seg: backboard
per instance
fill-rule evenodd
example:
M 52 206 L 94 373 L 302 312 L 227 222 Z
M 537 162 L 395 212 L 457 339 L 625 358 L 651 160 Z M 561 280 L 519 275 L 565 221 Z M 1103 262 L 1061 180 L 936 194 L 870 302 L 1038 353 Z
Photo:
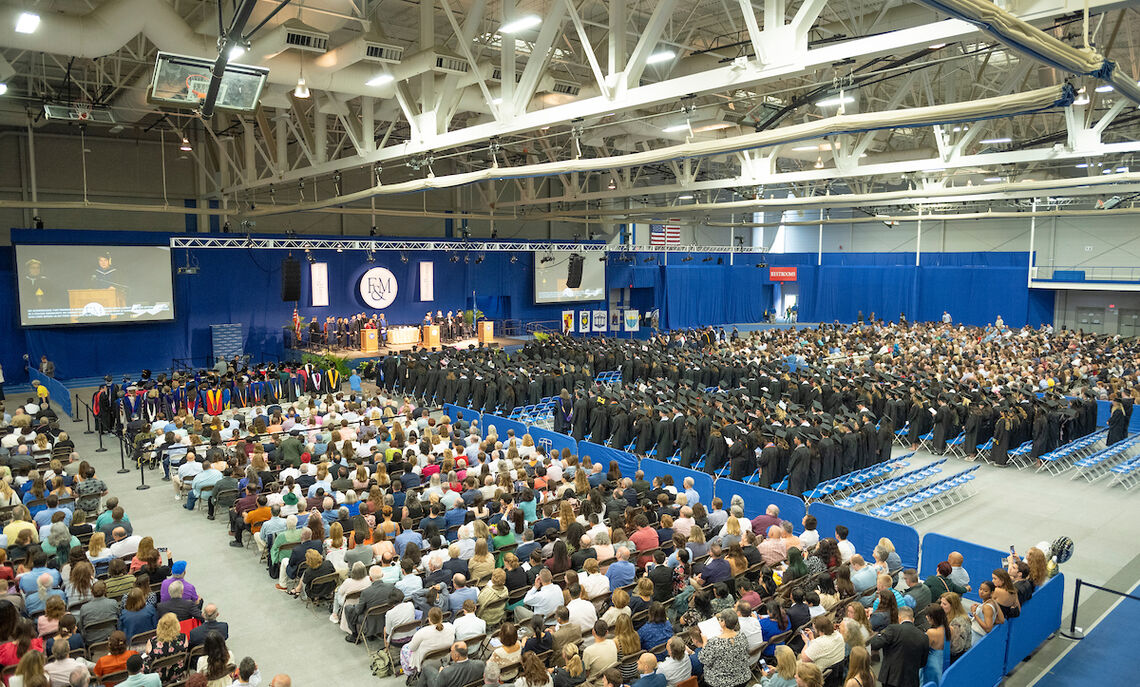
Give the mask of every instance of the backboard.
M 197 107 L 205 97 L 209 86 L 214 61 L 209 59 L 159 52 L 157 58 L 149 96 L 151 101 L 193 108 Z M 238 111 L 255 111 L 269 72 L 268 68 L 228 63 L 223 76 L 216 103 L 216 108 Z

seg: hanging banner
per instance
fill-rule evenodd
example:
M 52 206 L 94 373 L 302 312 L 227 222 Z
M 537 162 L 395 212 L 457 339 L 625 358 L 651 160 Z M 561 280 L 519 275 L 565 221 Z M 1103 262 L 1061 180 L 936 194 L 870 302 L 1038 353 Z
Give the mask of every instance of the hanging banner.
M 571 310 L 562 312 L 562 329 L 563 333 L 574 333 L 575 315 L 575 311 Z
M 329 305 L 328 276 L 327 263 L 311 263 L 310 268 L 311 300 L 312 307 L 324 307 Z
M 420 261 L 419 266 L 420 302 L 430 302 L 434 300 L 434 263 L 430 261 Z
M 398 286 L 395 276 L 385 267 L 375 267 L 370 269 L 362 275 L 359 285 L 359 293 L 362 301 L 372 309 L 381 310 L 390 306 L 395 300 L 398 290 Z
M 639 331 L 640 319 L 640 314 L 638 310 L 634 309 L 628 309 L 624 311 L 624 328 L 626 332 L 635 332 Z
M 591 330 L 591 311 L 579 311 L 578 330 L 581 333 L 589 333 Z
M 605 333 L 608 329 L 608 313 L 604 310 L 595 310 L 593 313 L 593 331 L 596 333 Z
M 618 310 L 614 310 L 610 312 L 610 331 L 617 332 L 621 332 L 622 320 L 621 312 Z

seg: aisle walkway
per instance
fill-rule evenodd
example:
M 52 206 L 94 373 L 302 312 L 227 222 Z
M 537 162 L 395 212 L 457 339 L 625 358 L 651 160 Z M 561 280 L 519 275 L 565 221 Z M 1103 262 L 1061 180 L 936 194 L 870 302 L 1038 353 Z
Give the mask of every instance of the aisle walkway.
M 1135 629 L 1140 623 L 1140 602 L 1124 598 L 1120 604 L 1099 622 L 1096 627 L 1036 683 L 1036 687 L 1072 687 L 1100 685 L 1118 685 L 1137 684 L 1136 674 L 1140 669 L 1140 657 L 1135 650 Z M 1130 592 L 1136 594 L 1140 584 Z

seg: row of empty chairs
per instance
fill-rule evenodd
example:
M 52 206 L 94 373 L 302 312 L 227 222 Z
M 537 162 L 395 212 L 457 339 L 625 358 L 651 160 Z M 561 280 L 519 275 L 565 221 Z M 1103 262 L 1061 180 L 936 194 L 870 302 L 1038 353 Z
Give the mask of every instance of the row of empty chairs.
M 1058 475 L 1073 467 L 1076 462 L 1092 456 L 1106 446 L 1107 430 L 1105 429 L 1077 439 L 1040 456 L 1036 465 L 1032 465 L 1033 461 L 1029 453 L 1020 454 L 1014 460 L 1011 456 L 1011 463 L 1015 463 L 1019 468 L 1026 467 L 1036 467 L 1037 472 L 1046 471 L 1054 475 Z
M 860 469 L 820 483 L 804 494 L 805 499 L 812 500 L 835 500 L 844 492 L 852 488 L 869 486 L 880 482 L 888 477 L 895 471 L 910 466 L 906 459 L 913 456 L 913 452 L 885 462 Z
M 1084 479 L 1091 483 L 1111 474 L 1111 469 L 1117 465 L 1128 462 L 1137 455 L 1137 450 L 1140 446 L 1140 434 L 1134 434 L 1101 450 L 1073 462 L 1072 466 L 1075 470 L 1072 479 Z
M 878 484 L 859 490 L 841 499 L 835 500 L 834 505 L 842 508 L 863 511 L 868 511 L 880 502 L 903 490 L 907 490 L 923 483 L 942 472 L 942 467 L 947 459 L 941 459 L 925 466 L 914 469 L 903 474 L 883 481 Z
M 906 524 L 913 525 L 924 519 L 955 505 L 973 496 L 976 492 L 970 488 L 970 483 L 975 477 L 980 466 L 974 466 L 966 470 L 910 492 L 871 510 L 870 515 L 900 521 Z

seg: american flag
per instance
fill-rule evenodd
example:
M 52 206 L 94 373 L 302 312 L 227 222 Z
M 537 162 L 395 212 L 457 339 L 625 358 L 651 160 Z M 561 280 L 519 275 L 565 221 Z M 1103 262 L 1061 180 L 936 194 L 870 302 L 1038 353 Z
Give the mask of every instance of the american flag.
M 681 240 L 681 231 L 679 226 L 656 224 L 650 224 L 650 245 L 661 245 L 680 244 Z

